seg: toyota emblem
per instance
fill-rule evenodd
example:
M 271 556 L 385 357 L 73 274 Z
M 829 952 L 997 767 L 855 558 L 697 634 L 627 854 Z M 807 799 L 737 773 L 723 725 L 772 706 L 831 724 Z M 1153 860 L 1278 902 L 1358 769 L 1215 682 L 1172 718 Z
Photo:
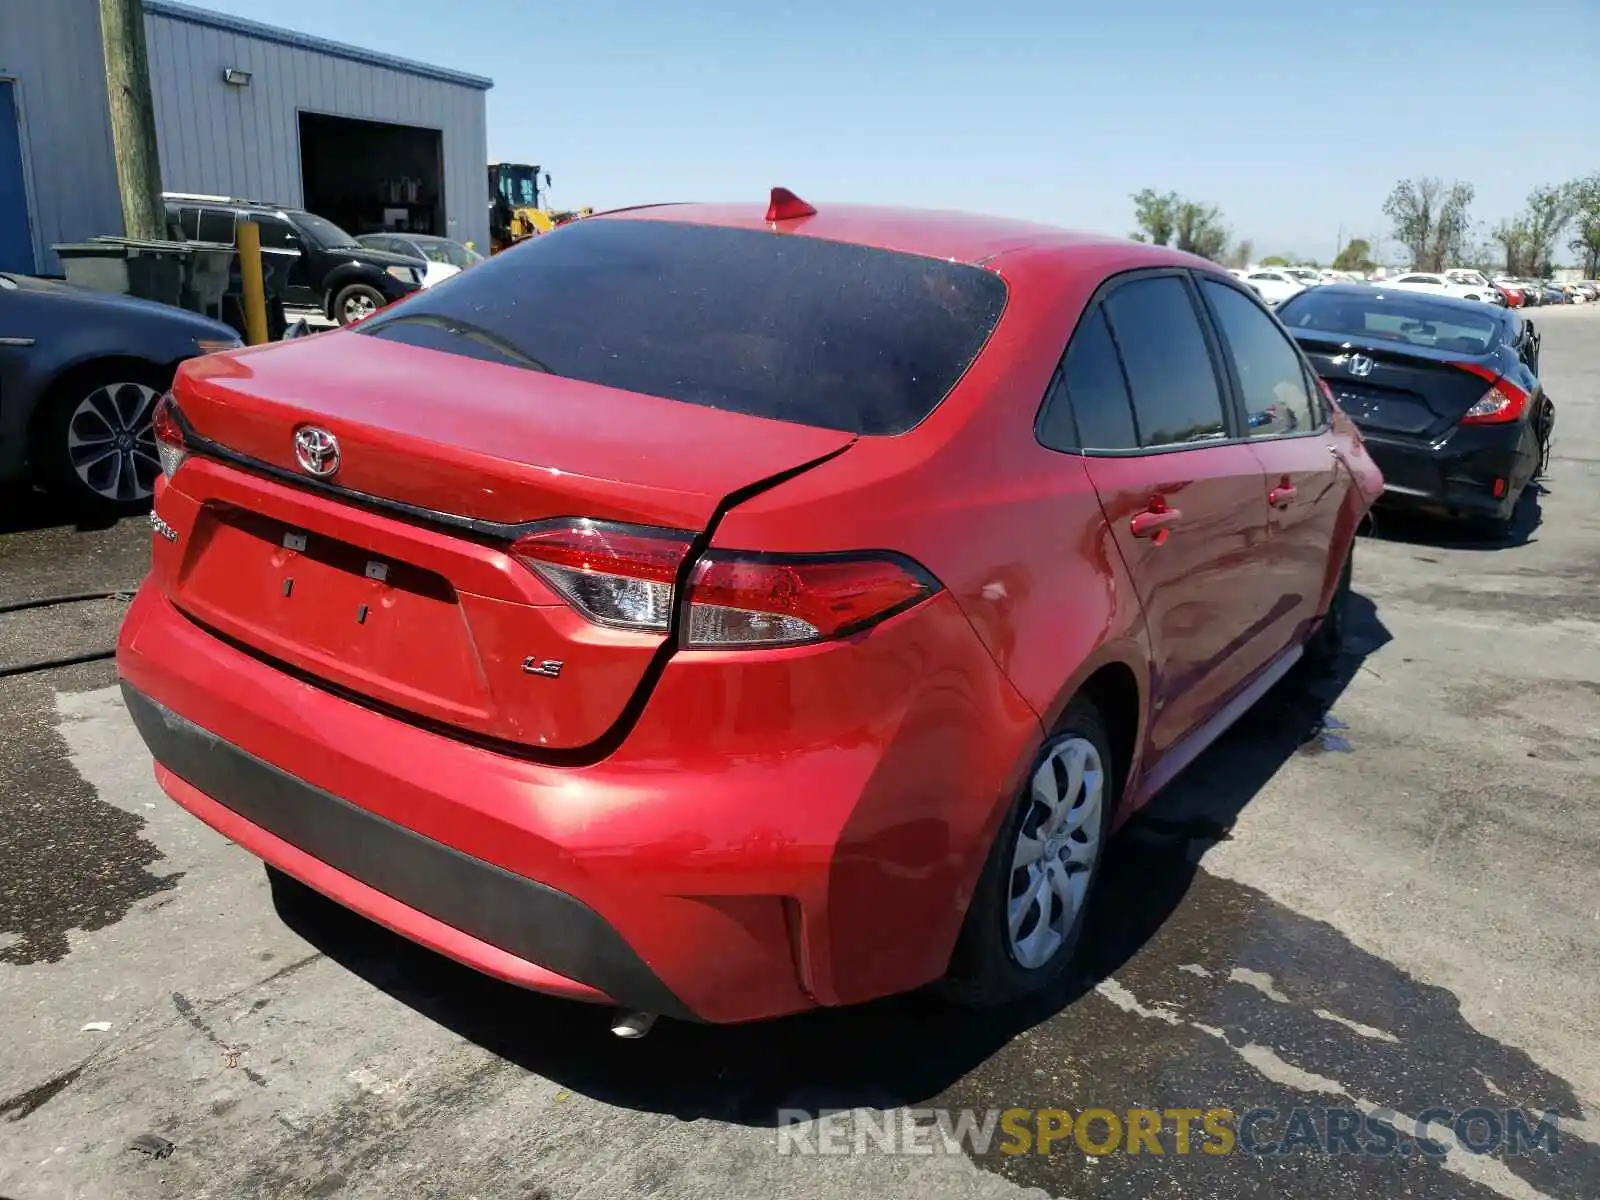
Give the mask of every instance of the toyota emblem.
M 300 467 L 309 474 L 321 478 L 329 478 L 338 471 L 340 464 L 340 454 L 339 443 L 333 434 L 321 428 L 308 426 L 296 431 L 294 435 L 295 457 Z
M 1358 353 L 1349 360 L 1349 370 L 1352 375 L 1360 377 L 1365 377 L 1370 375 L 1374 367 L 1374 360 Z

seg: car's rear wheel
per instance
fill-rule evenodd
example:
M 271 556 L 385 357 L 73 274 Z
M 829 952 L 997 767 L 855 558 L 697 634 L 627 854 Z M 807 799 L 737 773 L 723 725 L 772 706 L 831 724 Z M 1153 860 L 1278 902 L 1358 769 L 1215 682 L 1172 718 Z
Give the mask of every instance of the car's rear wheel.
M 1042 749 L 1030 777 L 1005 818 L 980 876 L 944 987 L 955 1001 L 980 1008 L 1003 1004 L 1046 989 L 1059 980 L 1073 963 L 1091 902 L 1111 824 L 1115 777 L 1108 737 L 1100 713 L 1086 697 L 1076 697 Z
M 384 306 L 387 301 L 377 289 L 365 284 L 350 284 L 340 290 L 335 297 L 333 316 L 342 327 L 371 315 Z
M 149 504 L 161 467 L 153 432 L 154 409 L 169 380 L 154 368 L 132 365 L 115 365 L 74 373 L 56 387 L 34 424 L 31 455 L 37 475 L 52 491 L 81 507 L 115 515 L 136 512 Z
M 1347 632 L 1349 601 L 1352 587 L 1354 546 L 1346 556 L 1327 612 L 1306 646 L 1305 657 L 1311 665 L 1322 668 L 1330 667 L 1343 651 Z

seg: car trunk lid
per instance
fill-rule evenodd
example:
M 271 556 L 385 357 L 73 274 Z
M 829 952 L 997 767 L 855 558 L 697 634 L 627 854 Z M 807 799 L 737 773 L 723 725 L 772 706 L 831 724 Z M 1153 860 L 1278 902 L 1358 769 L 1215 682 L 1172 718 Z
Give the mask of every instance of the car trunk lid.
M 602 742 L 633 701 L 663 648 L 662 633 L 599 626 L 587 620 L 508 550 L 529 524 L 576 518 L 680 530 L 686 540 L 704 533 L 727 498 L 842 451 L 853 435 L 631 393 L 353 334 L 325 333 L 293 345 L 198 360 L 182 368 L 173 392 L 194 458 L 177 471 L 158 503 L 163 519 L 182 532 L 179 544 L 157 542 L 156 573 L 175 606 L 233 643 L 336 690 L 483 738 L 556 752 L 577 752 Z M 313 479 L 296 459 L 295 432 L 310 426 L 338 439 L 339 468 L 327 479 Z
M 1298 327 L 1294 332 L 1316 371 L 1327 381 L 1342 409 L 1365 431 L 1431 440 L 1451 428 L 1488 391 L 1489 383 L 1482 370 L 1492 369 L 1493 355 L 1465 357 L 1458 352 L 1421 346 L 1399 345 L 1380 338 L 1353 338 L 1346 334 L 1332 334 L 1322 337 Z

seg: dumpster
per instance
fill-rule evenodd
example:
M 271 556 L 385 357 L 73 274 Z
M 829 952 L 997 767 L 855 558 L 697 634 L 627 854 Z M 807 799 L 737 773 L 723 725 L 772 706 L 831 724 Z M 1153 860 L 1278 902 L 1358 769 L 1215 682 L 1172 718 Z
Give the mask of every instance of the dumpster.
M 244 336 L 242 288 L 235 246 L 220 243 L 189 241 L 144 241 L 104 235 L 83 243 L 58 244 L 53 247 L 63 262 L 66 282 L 94 290 L 118 293 L 181 307 L 224 321 Z M 287 327 L 282 303 L 290 272 L 299 254 L 293 251 L 264 250 L 262 254 L 270 339 L 279 340 Z
M 84 243 L 57 244 L 52 247 L 63 262 L 65 277 L 70 284 L 98 291 L 118 293 L 179 306 L 182 298 L 187 259 L 190 253 L 187 243 L 167 241 L 138 241 L 124 238 L 100 237 Z

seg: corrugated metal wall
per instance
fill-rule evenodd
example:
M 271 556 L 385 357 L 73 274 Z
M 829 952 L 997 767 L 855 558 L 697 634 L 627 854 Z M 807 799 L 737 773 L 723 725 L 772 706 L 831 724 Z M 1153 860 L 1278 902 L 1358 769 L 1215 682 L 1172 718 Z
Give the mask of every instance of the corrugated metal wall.
M 159 2 L 148 5 L 146 28 L 164 186 L 168 189 L 243 196 L 296 205 L 302 202 L 298 134 L 299 110 L 437 129 L 443 132 L 445 209 L 449 235 L 488 247 L 485 98 L 484 88 L 339 54 L 337 48 L 277 31 L 248 32 L 248 24 Z M 0 0 L 0 75 L 16 78 L 39 270 L 60 270 L 49 244 L 121 232 L 122 221 L 109 128 L 97 0 Z M 229 66 L 253 73 L 245 89 L 225 85 L 221 74 Z
M 165 6 L 147 14 L 146 27 L 164 185 L 170 190 L 231 195 L 297 206 L 302 203 L 298 114 L 301 110 L 438 129 L 443 132 L 445 209 L 449 236 L 488 246 L 485 99 L 482 90 L 241 33 L 168 14 Z M 230 67 L 252 72 L 248 88 L 224 84 L 223 70 Z
M 122 230 L 122 219 L 109 124 L 104 64 L 99 31 L 99 8 L 95 0 L 0 0 L 0 75 L 14 78 L 23 142 L 24 172 L 30 194 L 35 257 L 38 270 L 52 272 L 60 269 L 49 245 Z

